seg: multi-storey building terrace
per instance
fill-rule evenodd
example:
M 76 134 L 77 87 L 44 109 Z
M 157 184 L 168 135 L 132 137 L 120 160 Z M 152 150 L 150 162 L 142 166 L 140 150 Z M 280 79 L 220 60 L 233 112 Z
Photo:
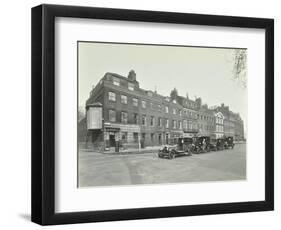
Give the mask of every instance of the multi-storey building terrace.
M 122 76 L 115 73 L 106 73 L 96 86 L 91 90 L 89 98 L 86 102 L 86 110 L 90 107 L 100 107 L 102 111 L 101 116 L 102 127 L 99 129 L 94 129 L 86 131 L 86 118 L 79 123 L 79 141 L 89 141 L 98 147 L 114 147 L 118 140 L 123 146 L 132 147 L 136 147 L 140 145 L 149 146 L 175 143 L 180 138 L 202 135 L 219 137 L 223 135 L 228 136 L 232 136 L 238 139 L 244 139 L 243 122 L 240 116 L 228 110 L 224 111 L 224 107 L 216 107 L 216 109 L 209 109 L 207 105 L 202 105 L 201 97 L 194 100 L 189 99 L 188 96 L 184 97 L 178 95 L 175 88 L 169 96 L 163 96 L 154 91 L 141 89 L 138 80 L 137 82 L 135 71 L 130 71 L 127 77 Z

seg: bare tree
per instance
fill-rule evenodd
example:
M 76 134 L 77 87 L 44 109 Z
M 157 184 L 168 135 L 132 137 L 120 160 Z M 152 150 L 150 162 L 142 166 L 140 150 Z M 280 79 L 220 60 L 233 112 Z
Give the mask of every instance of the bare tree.
M 234 60 L 233 71 L 233 79 L 239 82 L 242 86 L 246 88 L 247 86 L 247 51 L 244 49 L 235 49 L 233 55 Z

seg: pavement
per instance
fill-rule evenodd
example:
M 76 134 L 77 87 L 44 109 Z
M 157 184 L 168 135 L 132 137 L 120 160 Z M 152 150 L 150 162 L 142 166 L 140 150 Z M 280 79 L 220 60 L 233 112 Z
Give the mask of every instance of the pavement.
M 234 149 L 198 154 L 194 154 L 191 156 L 178 157 L 172 160 L 159 158 L 156 150 L 148 153 L 114 154 L 106 154 L 95 152 L 79 150 L 78 175 L 78 181 L 79 187 L 100 186 L 127 185 L 147 184 L 170 183 L 197 182 L 217 181 L 240 180 L 246 179 L 246 144 L 236 144 Z
M 116 155 L 121 154 L 136 154 L 151 153 L 156 152 L 161 148 L 158 146 L 148 146 L 144 148 L 134 148 L 124 149 L 120 148 L 119 151 L 120 152 L 115 152 L 115 148 L 113 147 L 106 151 L 98 151 L 96 152 L 107 154 L 112 154 Z M 93 150 L 89 149 L 81 149 L 80 147 L 80 152 L 93 152 Z

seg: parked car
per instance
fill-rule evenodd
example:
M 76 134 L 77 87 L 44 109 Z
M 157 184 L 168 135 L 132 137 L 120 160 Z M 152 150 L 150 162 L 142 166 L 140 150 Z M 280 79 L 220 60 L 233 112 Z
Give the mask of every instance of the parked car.
M 193 145 L 193 138 L 189 137 L 182 137 L 184 138 L 179 138 L 178 145 L 178 149 L 183 151 L 191 153 L 191 151 L 193 147 L 194 143 Z
M 208 136 L 202 136 L 194 138 L 194 145 L 192 151 L 192 152 L 197 154 L 206 152 L 210 152 L 211 148 L 210 143 L 210 137 Z
M 210 141 L 210 150 L 213 151 L 217 151 L 218 150 L 217 147 L 217 139 L 212 138 Z
M 217 145 L 216 146 L 217 150 L 221 150 L 225 149 L 226 145 L 226 141 L 225 138 L 218 138 L 217 141 Z
M 234 143 L 233 137 L 229 137 L 225 138 L 225 148 L 230 149 L 228 148 L 232 148 L 233 149 L 235 144 Z
M 180 150 L 179 149 L 178 145 L 168 146 L 170 145 L 165 145 L 164 147 L 159 150 L 158 155 L 159 158 L 165 158 L 172 159 L 178 156 L 187 156 L 191 155 L 190 153 L 186 151 Z

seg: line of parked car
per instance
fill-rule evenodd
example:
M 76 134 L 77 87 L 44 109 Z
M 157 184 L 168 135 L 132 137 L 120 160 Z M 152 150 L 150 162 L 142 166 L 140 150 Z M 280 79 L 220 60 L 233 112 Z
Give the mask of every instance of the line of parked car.
M 172 159 L 178 156 L 189 156 L 193 154 L 206 153 L 206 152 L 222 150 L 227 149 L 233 149 L 234 147 L 233 137 L 226 137 L 222 138 L 212 139 L 208 136 L 199 136 L 201 137 L 185 138 L 179 138 L 178 143 L 174 145 L 166 145 L 161 148 L 158 153 L 158 157 Z

